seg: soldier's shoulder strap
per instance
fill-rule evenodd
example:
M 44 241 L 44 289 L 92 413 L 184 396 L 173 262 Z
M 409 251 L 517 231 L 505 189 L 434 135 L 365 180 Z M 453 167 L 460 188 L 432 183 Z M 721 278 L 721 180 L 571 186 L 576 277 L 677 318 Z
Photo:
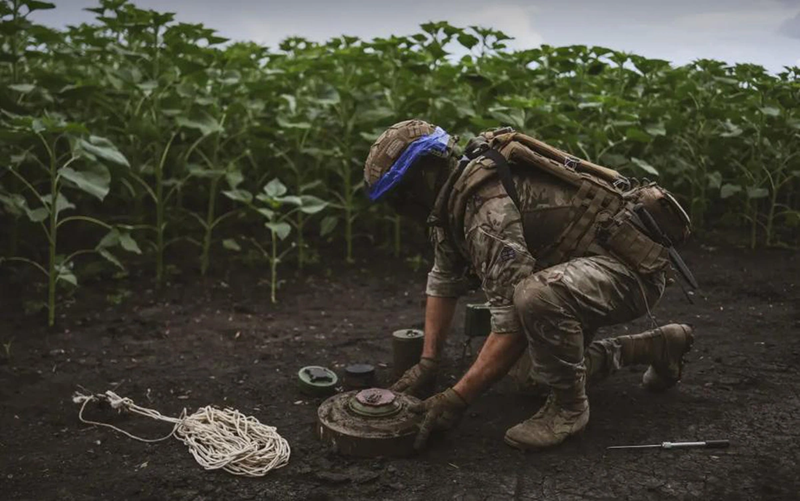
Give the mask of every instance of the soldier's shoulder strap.
M 499 178 L 504 187 L 505 191 L 517 207 L 520 207 L 520 199 L 511 175 L 511 171 L 507 159 L 498 150 L 492 149 L 488 149 L 482 153 L 484 157 L 488 158 L 494 162 L 496 171 Z

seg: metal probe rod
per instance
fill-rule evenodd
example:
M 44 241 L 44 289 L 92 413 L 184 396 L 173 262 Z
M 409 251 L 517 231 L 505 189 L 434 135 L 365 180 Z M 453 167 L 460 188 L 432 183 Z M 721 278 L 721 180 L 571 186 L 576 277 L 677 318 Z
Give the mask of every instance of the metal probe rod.
M 660 444 L 636 445 L 612 446 L 607 447 L 607 449 L 666 449 L 689 448 L 714 448 L 718 449 L 727 448 L 731 445 L 728 440 L 708 440 L 710 441 L 686 442 L 664 442 Z

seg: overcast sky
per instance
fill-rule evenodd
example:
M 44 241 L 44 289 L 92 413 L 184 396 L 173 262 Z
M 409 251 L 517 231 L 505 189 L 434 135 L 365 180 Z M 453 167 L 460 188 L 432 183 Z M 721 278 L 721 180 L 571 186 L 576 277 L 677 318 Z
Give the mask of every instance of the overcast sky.
M 291 0 L 134 0 L 135 4 L 141 8 L 176 12 L 178 20 L 195 23 L 200 22 L 219 31 L 223 36 L 239 40 L 253 40 L 273 47 L 287 36 L 298 35 L 314 40 L 323 40 L 343 34 L 369 38 L 418 32 L 418 25 L 430 20 L 446 20 L 458 26 L 478 24 L 498 29 L 515 38 L 512 47 L 528 48 L 544 43 L 552 45 L 586 44 L 599 45 L 683 64 L 697 58 L 710 58 L 733 62 L 749 62 L 761 64 L 771 71 L 780 71 L 784 65 L 800 66 L 800 0 L 499 0 L 495 2 L 471 0 Z M 54 0 L 57 9 L 38 13 L 37 21 L 54 26 L 63 26 L 92 20 L 93 14 L 81 10 L 97 4 L 96 0 Z

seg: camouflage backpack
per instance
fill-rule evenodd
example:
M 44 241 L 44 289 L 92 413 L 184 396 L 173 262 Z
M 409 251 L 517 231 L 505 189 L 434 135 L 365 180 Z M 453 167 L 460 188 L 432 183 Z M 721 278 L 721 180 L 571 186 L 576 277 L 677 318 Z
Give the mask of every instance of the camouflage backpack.
M 467 201 L 485 182 L 499 178 L 510 198 L 520 207 L 520 202 L 511 174 L 511 167 L 518 169 L 533 168 L 547 173 L 574 187 L 575 192 L 570 209 L 560 216 L 565 218 L 563 229 L 541 254 L 544 265 L 551 265 L 585 255 L 600 246 L 641 273 L 650 273 L 663 269 L 671 262 L 693 287 L 697 285 L 673 247 L 684 242 L 690 234 L 690 219 L 672 195 L 655 183 L 640 183 L 622 176 L 619 172 L 576 157 L 510 128 L 484 132 L 470 141 L 458 169 L 451 175 L 437 202 L 432 222 L 451 226 L 463 220 Z M 456 239 L 456 245 L 462 249 L 463 237 L 459 232 L 449 231 Z M 526 214 L 522 214 L 526 241 L 533 232 L 528 229 Z M 468 175 L 461 176 L 468 164 L 475 161 L 481 167 L 471 169 Z

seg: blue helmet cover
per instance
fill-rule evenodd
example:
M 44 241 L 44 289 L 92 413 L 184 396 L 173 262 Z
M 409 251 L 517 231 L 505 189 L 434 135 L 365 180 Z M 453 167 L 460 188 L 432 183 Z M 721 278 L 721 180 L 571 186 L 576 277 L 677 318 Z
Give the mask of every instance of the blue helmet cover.
M 446 150 L 450 137 L 444 130 L 437 126 L 433 133 L 421 137 L 410 144 L 392 166 L 370 189 L 368 194 L 371 201 L 378 201 L 400 183 L 412 165 L 422 157 L 431 153 L 442 153 Z

